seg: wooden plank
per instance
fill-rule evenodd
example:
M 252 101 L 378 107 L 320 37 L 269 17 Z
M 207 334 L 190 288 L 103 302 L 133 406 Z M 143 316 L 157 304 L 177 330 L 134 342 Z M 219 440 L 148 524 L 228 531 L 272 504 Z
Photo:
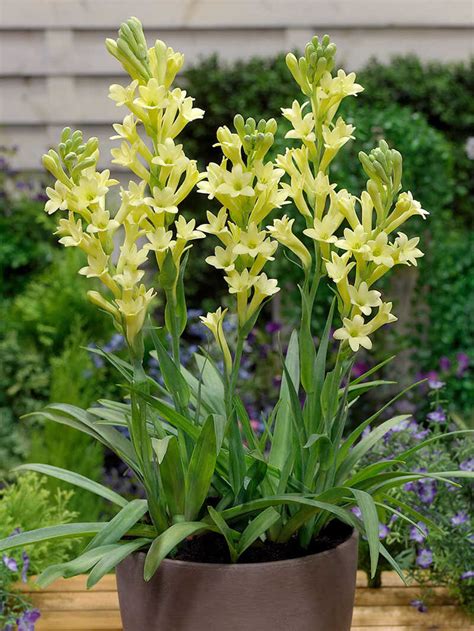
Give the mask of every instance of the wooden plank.
M 472 5 L 469 0 L 406 0 L 395 2 L 382 2 L 378 0 L 340 0 L 333 2 L 310 0 L 274 0 L 270 3 L 266 0 L 154 0 L 55 0 L 3 0 L 0 23 L 3 28 L 109 28 L 133 14 L 139 16 L 143 22 L 154 28 L 232 28 L 261 26 L 266 27 L 305 27 L 309 24 L 324 26 L 381 26 L 410 25 L 437 26 L 453 25 L 465 27 L 473 24 Z
M 353 621 L 353 626 L 382 626 L 389 623 L 395 626 L 407 626 L 420 624 L 445 627 L 447 631 L 465 630 L 466 626 L 469 622 L 460 609 L 453 605 L 436 607 L 430 607 L 427 612 L 423 613 L 418 612 L 415 608 L 410 605 L 402 606 L 363 606 L 354 608 Z
M 80 575 L 66 579 L 62 578 L 58 579 L 44 589 L 38 589 L 34 587 L 34 578 L 30 584 L 18 583 L 17 588 L 21 591 L 36 594 L 56 592 L 86 592 L 87 575 Z M 110 574 L 103 577 L 88 593 L 99 592 L 103 591 L 108 592 L 116 590 L 116 578 L 114 574 Z
M 406 605 L 421 597 L 421 592 L 419 587 L 384 587 L 377 589 L 372 589 L 364 587 L 358 587 L 356 593 L 355 602 L 356 606 L 399 605 Z M 436 606 L 452 604 L 452 600 L 446 588 L 437 587 L 435 588 L 430 588 L 430 606 Z
M 122 627 L 121 619 L 119 611 L 114 612 L 107 610 L 103 611 L 83 611 L 71 613 L 72 612 L 44 612 L 36 624 L 36 631 L 43 631 L 121 631 Z
M 120 74 L 120 65 L 105 51 L 104 39 L 114 35 L 113 31 L 32 31 L 4 31 L 0 39 L 0 76 L 8 77 L 55 76 L 71 75 L 78 76 L 101 76 L 110 77 Z M 356 70 L 364 65 L 371 56 L 375 56 L 382 62 L 389 61 L 394 54 L 417 54 L 423 60 L 441 59 L 448 61 L 466 59 L 474 53 L 474 38 L 469 30 L 443 28 L 429 29 L 405 29 L 401 28 L 383 29 L 358 29 L 349 30 L 331 29 L 330 34 L 338 46 L 338 61 L 347 68 Z M 315 31 L 311 29 L 260 29 L 164 31 L 151 30 L 146 33 L 149 44 L 158 39 L 163 39 L 174 48 L 184 53 L 187 65 L 193 65 L 201 58 L 216 54 L 226 61 L 246 60 L 256 55 L 266 57 L 295 48 L 302 48 Z M 322 34 L 324 30 L 318 27 L 315 32 Z
M 60 592 L 54 592 L 32 593 L 28 595 L 34 603 L 42 612 L 53 611 L 80 611 L 84 610 L 91 611 L 101 611 L 105 610 L 116 611 L 119 609 L 119 604 L 117 591 L 100 591 L 80 592 L 72 591 Z

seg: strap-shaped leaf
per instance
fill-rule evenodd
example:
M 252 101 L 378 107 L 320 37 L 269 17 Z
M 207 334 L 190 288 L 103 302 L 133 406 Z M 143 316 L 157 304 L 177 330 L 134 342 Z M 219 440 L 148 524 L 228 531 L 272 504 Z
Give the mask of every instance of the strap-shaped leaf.
M 153 342 L 155 347 L 161 373 L 167 389 L 176 401 L 180 409 L 185 409 L 189 402 L 190 398 L 190 392 L 188 384 L 182 375 L 179 367 L 170 356 L 155 331 L 151 329 Z
M 182 522 L 173 525 L 154 540 L 147 554 L 144 567 L 144 577 L 145 581 L 149 581 L 155 573 L 163 559 L 182 541 L 188 537 L 201 531 L 210 530 L 215 530 L 215 527 L 203 522 Z
M 377 569 L 380 551 L 379 528 L 379 521 L 376 506 L 372 496 L 365 492 L 357 489 L 351 489 L 353 495 L 361 511 L 362 521 L 364 526 L 369 548 L 371 568 L 371 576 L 374 577 Z
M 211 518 L 218 530 L 224 537 L 226 541 L 228 546 L 231 559 L 232 563 L 236 561 L 239 555 L 238 551 L 235 544 L 235 538 L 233 533 L 236 533 L 228 525 L 219 512 L 212 507 L 208 505 L 208 511 Z
M 163 489 L 170 512 L 174 515 L 183 515 L 185 510 L 185 475 L 177 438 L 173 436 L 167 436 L 168 441 L 167 448 L 162 460 L 159 464 L 159 470 Z
M 125 543 L 112 546 L 110 551 L 104 554 L 93 568 L 89 575 L 87 582 L 87 588 L 90 589 L 101 580 L 101 578 L 112 571 L 121 561 L 134 552 L 145 546 L 149 545 L 152 540 L 142 538 Z
M 269 458 L 269 463 L 281 470 L 286 462 L 292 443 L 292 434 L 293 430 L 291 418 L 292 413 L 291 408 L 291 401 L 288 383 L 288 377 L 284 373 L 280 389 L 279 405 L 276 417 L 272 443 Z M 286 368 L 291 380 L 295 384 L 299 384 L 299 353 L 298 334 L 293 330 L 288 347 L 285 362 Z
M 344 478 L 351 473 L 352 469 L 367 452 L 382 439 L 384 435 L 388 433 L 392 428 L 410 417 L 410 415 L 399 415 L 386 421 L 375 428 L 349 452 L 345 460 L 341 463 L 337 472 L 337 477 L 338 483 L 344 482 Z
M 38 463 L 28 463 L 17 467 L 13 471 L 32 471 L 52 477 L 84 489 L 104 498 L 111 502 L 123 507 L 128 504 L 127 500 L 117 493 L 110 489 L 80 474 L 57 467 Z
M 280 519 L 280 515 L 273 507 L 269 507 L 252 520 L 244 530 L 238 544 L 238 551 L 239 557 L 247 549 L 273 525 L 277 521 Z
M 72 560 L 68 562 L 53 565 L 48 567 L 37 579 L 37 585 L 42 588 L 47 586 L 59 578 L 65 577 L 69 578 L 86 572 L 92 567 L 105 555 L 113 550 L 117 545 L 111 544 L 89 550 Z
M 216 442 L 216 437 L 213 417 L 209 416 L 205 422 L 201 429 L 192 453 L 186 477 L 186 485 L 185 514 L 186 520 L 191 521 L 196 517 L 209 491 L 211 481 L 215 471 L 217 457 Z
M 41 528 L 33 531 L 29 531 L 10 536 L 4 539 L 0 540 L 0 552 L 36 543 L 57 539 L 70 538 L 74 538 L 94 535 L 102 530 L 106 525 L 101 522 L 93 522 L 89 523 L 81 523 L 63 524 Z
M 115 543 L 121 539 L 130 529 L 133 526 L 144 516 L 148 509 L 148 501 L 140 499 L 135 499 L 130 502 L 109 522 L 105 526 L 94 538 L 85 549 L 89 549 Z

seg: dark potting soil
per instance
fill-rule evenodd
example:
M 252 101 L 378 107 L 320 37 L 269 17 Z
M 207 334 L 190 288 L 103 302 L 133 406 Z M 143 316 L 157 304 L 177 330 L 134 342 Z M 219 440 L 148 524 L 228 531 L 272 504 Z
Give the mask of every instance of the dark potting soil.
M 285 543 L 277 543 L 270 541 L 257 541 L 240 556 L 237 563 L 258 563 L 293 559 L 326 551 L 334 548 L 349 539 L 353 531 L 352 527 L 337 520 L 333 520 L 321 532 L 317 537 L 313 539 L 307 549 L 302 549 L 296 536 Z M 230 559 L 227 544 L 224 538 L 216 533 L 207 533 L 187 539 L 181 543 L 173 558 L 177 560 L 205 563 L 229 563 Z

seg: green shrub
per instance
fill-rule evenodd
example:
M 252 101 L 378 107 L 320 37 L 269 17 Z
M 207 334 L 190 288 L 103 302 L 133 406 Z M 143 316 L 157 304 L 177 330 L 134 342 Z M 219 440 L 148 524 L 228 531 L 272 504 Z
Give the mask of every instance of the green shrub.
M 432 62 L 424 65 L 416 56 L 395 57 L 391 63 L 387 65 L 374 61 L 358 74 L 359 79 L 365 87 L 365 92 L 360 96 L 361 102 L 382 107 L 388 106 L 394 102 L 409 107 L 425 116 L 429 124 L 443 133 L 453 146 L 456 181 L 454 208 L 456 215 L 464 220 L 468 225 L 472 225 L 472 201 L 474 193 L 473 158 L 468 156 L 467 145 L 468 139 L 473 136 L 474 122 L 474 101 L 472 97 L 474 90 L 474 56 L 468 63 L 448 63 Z
M 47 422 L 31 431 L 31 445 L 28 460 L 52 465 L 68 469 L 84 475 L 96 481 L 101 481 L 104 455 L 101 445 L 88 436 L 74 429 L 49 422 Z M 76 324 L 74 331 L 66 341 L 62 353 L 51 360 L 51 376 L 49 400 L 87 408 L 98 395 L 98 381 L 92 378 L 92 363 L 87 351 L 80 347 L 86 344 L 86 336 L 81 332 L 80 325 Z M 71 508 L 80 516 L 86 520 L 95 521 L 103 510 L 103 502 L 99 497 L 83 490 L 77 490 L 70 503 Z M 53 493 L 62 486 L 60 482 L 50 478 L 47 482 L 47 488 Z
M 17 529 L 24 531 L 71 522 L 77 515 L 69 508 L 74 492 L 57 489 L 54 495 L 45 487 L 45 479 L 31 472 L 20 476 L 14 483 L 0 490 L 0 538 L 8 537 Z M 19 549 L 11 551 L 0 560 L 0 628 L 5 629 L 11 624 L 14 629 L 21 619 L 26 623 L 28 613 L 36 614 L 28 600 L 14 588 L 14 584 L 32 575 L 40 573 L 50 564 L 63 562 L 69 559 L 76 543 L 64 539 L 34 544 L 25 550 Z
M 56 239 L 51 235 L 54 220 L 41 211 L 43 206 L 40 192 L 44 185 L 37 179 L 31 176 L 13 176 L 9 170 L 8 159 L 2 151 L 0 157 L 0 296 L 3 300 L 20 292 L 31 276 L 35 274 L 50 263 Z

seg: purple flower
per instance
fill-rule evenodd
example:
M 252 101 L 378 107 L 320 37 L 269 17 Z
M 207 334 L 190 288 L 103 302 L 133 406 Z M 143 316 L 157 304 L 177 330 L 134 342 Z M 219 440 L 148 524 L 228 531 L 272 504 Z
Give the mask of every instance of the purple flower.
M 474 471 L 474 458 L 469 458 L 461 463 L 459 467 L 461 471 L 467 471 L 471 472 Z
M 360 509 L 358 506 L 354 506 L 356 507 L 351 508 L 351 512 L 359 519 L 363 518 L 362 517 L 362 514 Z
M 18 631 L 34 631 L 35 627 L 35 622 L 40 618 L 40 613 L 38 609 L 31 609 L 26 611 L 25 611 L 21 617 L 17 619 Z
M 442 408 L 438 407 L 437 409 L 431 412 L 427 415 L 427 419 L 432 422 L 437 423 L 444 423 L 446 420 L 446 414 Z
M 421 441 L 425 440 L 428 436 L 430 434 L 430 430 L 428 429 L 424 430 L 421 430 L 413 434 L 413 436 L 416 440 Z
M 427 479 L 423 479 L 416 482 L 416 490 L 419 498 L 423 503 L 427 504 L 431 504 L 434 500 L 436 496 L 437 492 L 437 486 L 435 480 Z
M 10 557 L 8 557 L 5 553 L 2 558 L 4 564 L 7 568 L 9 570 L 12 572 L 18 572 L 18 566 L 17 562 L 14 558 Z
M 354 378 L 358 378 L 364 374 L 370 369 L 370 365 L 367 362 L 361 361 L 357 362 L 356 361 L 352 369 L 352 374 Z
M 457 372 L 457 376 L 462 376 L 469 366 L 469 358 L 467 354 L 460 352 L 462 353 L 458 353 L 456 357 L 458 364 Z
M 411 606 L 415 607 L 420 613 L 426 613 L 428 609 L 424 602 L 421 600 L 417 599 L 410 602 Z
M 25 551 L 23 551 L 22 556 L 22 563 L 23 561 L 22 568 L 21 577 L 23 582 L 26 583 L 27 581 L 27 575 L 30 564 L 30 559 L 28 555 Z
M 434 390 L 438 390 L 442 388 L 445 384 L 446 383 L 438 379 L 434 379 L 428 378 L 428 385 L 430 389 Z
M 426 525 L 422 522 L 417 523 L 418 529 L 414 525 L 410 529 L 410 540 L 414 541 L 418 543 L 422 543 L 428 535 L 428 531 Z
M 363 431 L 361 435 L 362 440 L 363 439 L 370 434 L 372 430 L 370 425 L 368 425 Z
M 387 525 L 380 523 L 379 524 L 379 539 L 382 540 L 386 538 L 390 533 L 390 530 Z
M 416 558 L 416 562 L 418 566 L 424 569 L 428 568 L 432 564 L 433 560 L 433 556 L 431 551 L 427 548 L 422 548 L 424 549 L 420 549 Z
M 451 519 L 451 524 L 454 526 L 459 526 L 465 524 L 469 519 L 469 517 L 467 511 L 461 511 L 454 515 Z
M 468 580 L 474 578 L 474 570 L 471 570 L 467 571 L 462 574 L 461 575 L 461 580 Z
M 265 327 L 265 329 L 268 333 L 273 334 L 279 332 L 282 328 L 282 327 L 281 323 L 274 321 L 270 321 L 272 322 L 267 323 Z
M 449 371 L 451 366 L 451 362 L 449 358 L 445 356 L 444 356 L 440 358 L 439 364 L 441 371 L 445 372 Z

